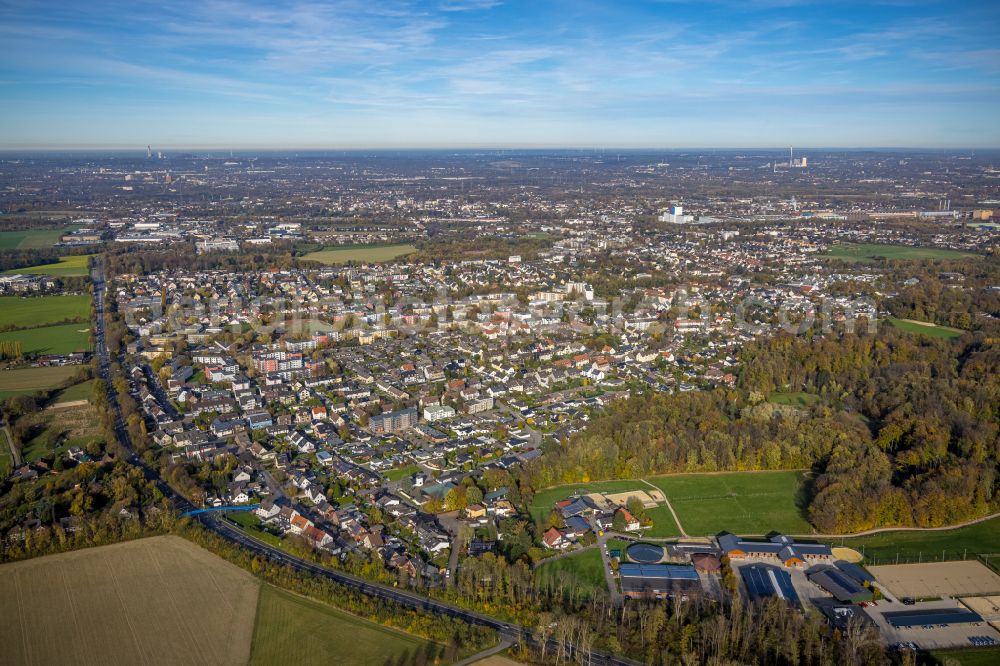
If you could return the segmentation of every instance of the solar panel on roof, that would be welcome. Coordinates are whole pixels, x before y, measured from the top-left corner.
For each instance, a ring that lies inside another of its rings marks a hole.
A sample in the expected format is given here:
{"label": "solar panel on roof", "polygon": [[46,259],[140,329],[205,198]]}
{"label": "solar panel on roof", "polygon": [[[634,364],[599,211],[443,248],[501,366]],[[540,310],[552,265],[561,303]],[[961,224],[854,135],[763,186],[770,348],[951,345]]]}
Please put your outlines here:
{"label": "solar panel on roof", "polygon": [[983,618],[977,613],[963,609],[934,609],[888,612],[883,615],[893,627],[910,627],[926,625],[969,623],[982,622]]}

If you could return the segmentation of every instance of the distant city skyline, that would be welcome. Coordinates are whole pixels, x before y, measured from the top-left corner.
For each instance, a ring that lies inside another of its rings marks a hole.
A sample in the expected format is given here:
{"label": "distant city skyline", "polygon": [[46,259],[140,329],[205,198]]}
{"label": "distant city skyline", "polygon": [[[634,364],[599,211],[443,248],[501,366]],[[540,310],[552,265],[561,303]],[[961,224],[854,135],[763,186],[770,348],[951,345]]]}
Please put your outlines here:
{"label": "distant city skyline", "polygon": [[108,1],[50,6],[24,0],[0,0],[0,150],[63,148],[162,150],[190,149],[605,148],[927,147],[932,148],[1000,147],[1000,47],[1000,4],[987,2],[939,2],[934,0],[828,3],[809,0],[725,0],[598,3],[584,0],[543,3],[466,0],[359,2],[204,0],[155,7]]}

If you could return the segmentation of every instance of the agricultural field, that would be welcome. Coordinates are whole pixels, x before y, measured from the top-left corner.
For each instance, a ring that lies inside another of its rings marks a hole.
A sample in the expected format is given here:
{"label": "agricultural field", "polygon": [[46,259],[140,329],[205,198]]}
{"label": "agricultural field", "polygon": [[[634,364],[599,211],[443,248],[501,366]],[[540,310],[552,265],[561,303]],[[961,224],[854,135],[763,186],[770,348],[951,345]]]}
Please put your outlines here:
{"label": "agricultural field", "polygon": [[429,655],[428,664],[434,663],[434,656],[441,651],[441,647],[418,637],[380,625],[341,611],[333,607],[265,584],[261,589],[249,663],[254,666],[277,666],[285,664],[314,665],[340,664],[347,666],[378,665],[397,662],[403,656],[423,653]]}
{"label": "agricultural field", "polygon": [[959,259],[977,256],[976,254],[941,248],[870,244],[859,244],[846,243],[831,246],[825,256],[846,261],[859,262],[874,262],[882,259],[895,260],[952,259]]}
{"label": "agricultural field", "polygon": [[176,536],[160,536],[95,548],[84,549],[0,566],[0,638],[4,664],[163,664],[204,663],[242,665],[249,661],[260,584],[247,572]]}
{"label": "agricultural field", "polygon": [[553,509],[556,502],[571,496],[578,491],[582,494],[603,492],[614,493],[638,490],[645,492],[652,490],[640,480],[615,480],[556,486],[542,490],[535,494],[529,509],[532,517],[537,522],[543,522]]}
{"label": "agricultural field", "polygon": [[542,583],[564,572],[575,577],[583,589],[607,589],[603,571],[603,562],[599,550],[595,547],[565,557],[542,563],[535,572],[535,579]]}
{"label": "agricultural field", "polygon": [[389,261],[399,257],[416,251],[416,247],[411,244],[396,244],[392,245],[365,245],[343,246],[330,246],[303,256],[303,260],[310,260],[329,265],[343,264],[349,262],[368,263]]}
{"label": "agricultural field", "polygon": [[73,376],[80,371],[80,366],[69,366],[26,368],[0,371],[0,400],[16,395],[29,394],[41,390],[54,388]]}
{"label": "agricultural field", "polygon": [[22,352],[26,354],[47,355],[62,355],[80,351],[87,351],[91,349],[90,338],[90,329],[88,323],[74,323],[3,332],[0,335],[0,342],[9,341],[20,341],[22,345]]}
{"label": "agricultural field", "polygon": [[0,296],[0,327],[31,328],[60,323],[69,320],[88,320],[90,316],[90,295],[53,295],[36,297]]}
{"label": "agricultural field", "polygon": [[56,229],[34,229],[0,232],[0,249],[41,249],[50,248],[61,239],[63,235],[79,227],[67,227]]}
{"label": "agricultural field", "polygon": [[932,531],[910,531],[886,532],[868,536],[842,539],[836,542],[864,553],[867,564],[894,563],[898,555],[900,562],[939,560],[944,556],[944,560],[970,558],[980,554],[994,554],[1000,562],[1000,517],[976,524],[952,530]]}
{"label": "agricultural field", "polygon": [[56,406],[26,415],[22,417],[31,427],[31,438],[26,441],[21,451],[22,459],[26,462],[33,462],[43,458],[55,458],[73,446],[84,448],[93,441],[100,441],[102,437],[96,409],[89,404],[68,406]]}
{"label": "agricultural field", "polygon": [[896,318],[889,318],[889,322],[895,327],[906,332],[922,334],[932,337],[952,339],[951,338],[960,337],[965,331],[961,329],[944,326],[940,326],[936,324]]}
{"label": "agricultural field", "polygon": [[804,477],[801,472],[744,472],[709,474],[688,474],[653,477],[648,480],[663,491],[676,512],[685,531],[692,536],[715,535],[723,530],[743,535],[758,535],[776,531],[792,534],[805,534],[811,532],[811,527],[802,512]]}
{"label": "agricultural field", "polygon": [[6,271],[6,274],[45,275],[59,277],[82,277],[89,274],[88,262],[92,255],[71,255],[60,257],[58,262],[10,270]]}
{"label": "agricultural field", "polygon": [[61,390],[55,395],[51,401],[54,404],[74,402],[85,400],[90,401],[93,394],[94,386],[96,380],[87,380]]}

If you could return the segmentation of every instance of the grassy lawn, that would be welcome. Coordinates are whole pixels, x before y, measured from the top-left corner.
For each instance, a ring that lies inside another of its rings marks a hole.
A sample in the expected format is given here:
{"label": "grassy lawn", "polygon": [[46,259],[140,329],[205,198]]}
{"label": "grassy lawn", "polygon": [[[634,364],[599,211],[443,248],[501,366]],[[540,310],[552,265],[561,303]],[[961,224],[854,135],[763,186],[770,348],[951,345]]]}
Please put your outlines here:
{"label": "grassy lawn", "polygon": [[55,295],[38,297],[0,296],[0,327],[9,326],[20,328],[30,328],[59,323],[69,319],[77,319],[86,320],[90,318],[90,295]]}
{"label": "grassy lawn", "polygon": [[[406,654],[437,654],[441,648],[421,638],[374,623],[319,602],[304,598],[264,584],[260,591],[257,615],[252,641],[250,664],[264,666],[287,664],[313,665],[341,664],[345,666],[378,665],[388,663],[395,663]],[[435,662],[432,656],[426,663]]]}
{"label": "grassy lawn", "polygon": [[69,227],[57,229],[41,229],[0,232],[0,249],[34,249],[51,248],[65,234],[79,227]]}
{"label": "grassy lawn", "polygon": [[804,478],[801,472],[790,471],[786,472],[740,472],[730,473],[674,475],[650,478],[649,481],[665,492],[687,533],[693,536],[712,535],[725,531],[746,535],[763,534],[773,531],[789,533],[808,533],[812,530],[799,507]]}
{"label": "grassy lawn", "polygon": [[95,380],[88,380],[71,386],[58,392],[51,401],[53,404],[71,402],[82,400],[90,400],[92,396],[94,387]]}
{"label": "grassy lawn", "polygon": [[376,262],[389,261],[396,258],[416,251],[416,247],[411,244],[396,244],[392,245],[367,245],[335,246],[327,247],[321,250],[306,254],[302,258],[306,260],[310,260],[329,265],[341,264],[349,262]]}
{"label": "grassy lawn", "polygon": [[226,517],[241,526],[247,533],[261,541],[278,548],[284,548],[284,543],[282,538],[263,529],[259,519],[254,513],[247,511],[225,511]]}
{"label": "grassy lawn", "polygon": [[941,259],[957,259],[978,256],[973,254],[954,250],[939,248],[890,245],[845,243],[831,246],[825,256],[836,258],[847,261],[864,262],[873,262],[881,259],[902,260]]}
{"label": "grassy lawn", "polygon": [[606,584],[603,571],[603,562],[599,551],[596,547],[569,556],[547,562],[539,566],[535,574],[537,580],[544,581],[564,572],[576,577],[580,585],[586,588],[594,588],[601,589],[606,588]]}
{"label": "grassy lawn", "polygon": [[79,372],[80,366],[55,366],[51,367],[28,368],[0,371],[0,399],[5,399],[10,396],[33,393],[38,390],[52,388],[60,384]]}
{"label": "grassy lawn", "polygon": [[994,666],[1000,663],[1000,647],[994,647],[992,648],[987,648],[952,650],[936,650],[931,652],[930,655],[933,660],[928,660],[921,663],[918,658],[918,663],[933,664],[942,664],[945,658],[956,660],[963,666]]}
{"label": "grassy lawn", "polygon": [[383,474],[388,481],[398,481],[419,471],[419,467],[416,465],[411,465],[403,467],[387,470]]}
{"label": "grassy lawn", "polygon": [[889,318],[890,323],[895,327],[907,332],[923,334],[933,337],[944,338],[955,338],[961,336],[965,331],[961,329],[944,326],[940,326],[930,323],[926,323],[896,318]]}
{"label": "grassy lawn", "polygon": [[644,536],[659,538],[681,536],[681,533],[669,509],[665,504],[654,508],[646,510],[646,515],[653,520],[653,524],[651,528],[640,533]]}
{"label": "grassy lawn", "polygon": [[81,277],[89,274],[88,261],[92,255],[72,255],[60,257],[59,262],[5,271],[9,274],[24,274],[47,275],[59,277]]}
{"label": "grassy lawn", "polygon": [[33,353],[38,355],[65,354],[73,352],[91,350],[90,329],[88,323],[75,323],[4,332],[0,333],[0,341],[20,341],[22,345],[22,351],[26,354]]}
{"label": "grassy lawn", "polygon": [[609,481],[595,482],[557,486],[542,490],[536,493],[529,508],[532,518],[537,522],[543,521],[554,508],[555,503],[571,496],[578,490],[582,494],[602,492],[616,493],[634,490],[650,491],[649,487],[640,481],[634,480],[615,480]]}
{"label": "grassy lawn", "polygon": [[920,559],[924,561],[940,559],[943,551],[946,559],[961,559],[967,553],[970,558],[975,554],[998,554],[997,559],[1000,563],[1000,517],[978,524],[953,530],[930,532],[889,532],[870,536],[842,539],[843,545],[864,553],[867,564],[894,563],[898,552],[901,562]]}
{"label": "grassy lawn", "polygon": [[768,401],[772,403],[796,407],[808,407],[818,402],[820,398],[814,394],[799,391],[797,392],[774,392],[768,396]]}

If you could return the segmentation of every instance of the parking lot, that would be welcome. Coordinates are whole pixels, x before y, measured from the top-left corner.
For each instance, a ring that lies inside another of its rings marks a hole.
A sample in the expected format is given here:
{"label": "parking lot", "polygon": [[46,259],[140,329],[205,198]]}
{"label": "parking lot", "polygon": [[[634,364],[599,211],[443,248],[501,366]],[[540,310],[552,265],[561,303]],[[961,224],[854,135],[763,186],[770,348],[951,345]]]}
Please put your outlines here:
{"label": "parking lot", "polygon": [[926,610],[950,608],[966,608],[956,601],[948,600],[929,602],[919,602],[914,605],[905,605],[896,600],[891,601],[881,600],[874,606],[867,607],[863,610],[874,620],[887,644],[914,643],[921,649],[933,649],[974,646],[973,637],[986,637],[1000,641],[1000,634],[986,622],[943,626],[937,625],[927,628],[920,626],[901,628],[893,627],[884,616],[884,613],[922,609]]}

